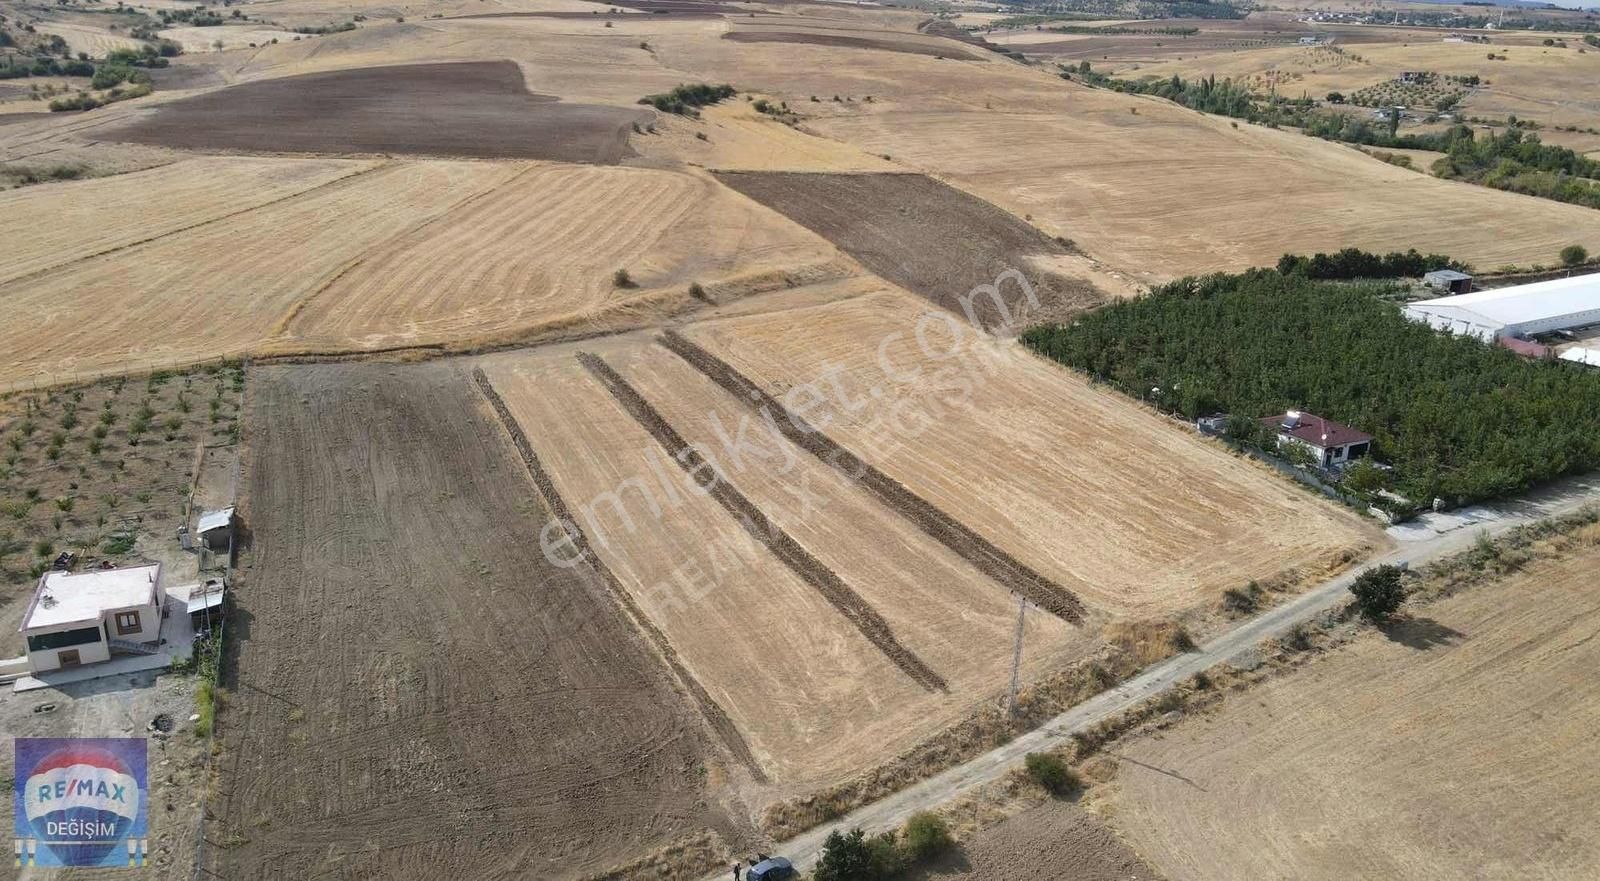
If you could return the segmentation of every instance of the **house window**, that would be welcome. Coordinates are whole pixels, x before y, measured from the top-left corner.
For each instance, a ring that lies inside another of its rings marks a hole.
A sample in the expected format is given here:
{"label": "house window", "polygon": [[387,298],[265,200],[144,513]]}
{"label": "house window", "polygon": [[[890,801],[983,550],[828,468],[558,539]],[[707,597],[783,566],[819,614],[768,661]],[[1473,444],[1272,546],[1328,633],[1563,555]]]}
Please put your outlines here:
{"label": "house window", "polygon": [[134,611],[116,613],[115,620],[117,631],[119,636],[141,631],[139,612]]}

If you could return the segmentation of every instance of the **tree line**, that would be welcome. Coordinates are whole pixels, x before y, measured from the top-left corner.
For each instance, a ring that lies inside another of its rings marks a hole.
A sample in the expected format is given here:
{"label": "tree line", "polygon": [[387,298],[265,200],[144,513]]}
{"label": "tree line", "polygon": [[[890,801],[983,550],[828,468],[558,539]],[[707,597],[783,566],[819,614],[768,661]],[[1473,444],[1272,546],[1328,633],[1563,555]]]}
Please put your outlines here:
{"label": "tree line", "polygon": [[1284,254],[1277,263],[1277,271],[1283,274],[1325,280],[1377,279],[1409,277],[1419,278],[1428,272],[1441,269],[1469,270],[1468,265],[1441,254],[1422,254],[1414,249],[1380,255],[1354,248],[1345,248],[1331,254],[1317,252],[1312,256]]}
{"label": "tree line", "polygon": [[1559,362],[1529,360],[1472,338],[1448,335],[1404,318],[1388,297],[1398,291],[1393,282],[1337,283],[1269,270],[1254,270],[1241,274],[1187,278],[1156,289],[1151,295],[1102,307],[1066,325],[1035,328],[1022,337],[1031,349],[1164,410],[1190,417],[1221,411],[1240,417],[1265,417],[1298,407],[1375,435],[1375,456],[1393,465],[1392,484],[1401,494],[1425,505],[1437,496],[1455,504],[1506,496],[1550,479],[1600,468],[1600,373]]}

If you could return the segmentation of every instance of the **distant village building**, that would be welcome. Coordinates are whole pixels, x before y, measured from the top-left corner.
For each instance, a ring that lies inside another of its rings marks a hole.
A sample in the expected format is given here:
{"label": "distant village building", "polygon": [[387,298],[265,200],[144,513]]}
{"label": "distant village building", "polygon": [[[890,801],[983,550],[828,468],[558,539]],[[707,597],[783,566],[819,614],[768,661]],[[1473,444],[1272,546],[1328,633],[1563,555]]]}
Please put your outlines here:
{"label": "distant village building", "polygon": [[37,673],[111,660],[113,653],[148,654],[159,644],[165,595],[160,582],[161,565],[156,564],[75,574],[59,571],[46,572],[41,578],[19,628],[27,642],[28,668]]}
{"label": "distant village building", "polygon": [[1301,411],[1291,410],[1283,415],[1264,418],[1260,422],[1268,430],[1276,433],[1280,450],[1290,445],[1297,445],[1306,449],[1312,454],[1317,464],[1323,468],[1336,468],[1370,455],[1372,436],[1343,424]]}

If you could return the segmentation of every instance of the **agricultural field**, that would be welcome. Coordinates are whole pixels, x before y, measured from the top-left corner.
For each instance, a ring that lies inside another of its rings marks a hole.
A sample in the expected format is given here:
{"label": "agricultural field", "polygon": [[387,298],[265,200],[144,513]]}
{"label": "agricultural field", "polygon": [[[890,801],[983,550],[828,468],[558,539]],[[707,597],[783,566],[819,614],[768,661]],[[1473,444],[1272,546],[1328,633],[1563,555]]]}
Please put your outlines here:
{"label": "agricultural field", "polygon": [[679,696],[665,667],[590,571],[552,566],[532,540],[549,514],[504,428],[459,365],[330,365],[258,368],[247,415],[250,457],[242,514],[253,537],[238,583],[233,695],[222,729],[228,744],[223,783],[210,808],[219,818],[207,868],[232,879],[307,876],[359,864],[363,872],[418,878],[583,877],[718,825],[713,789],[722,772],[692,704]]}
{"label": "agricultural field", "polygon": [[[7,260],[0,272],[0,285],[65,267],[176,233],[205,225],[323,187],[375,167],[375,163],[343,160],[283,160],[246,157],[195,157],[145,171],[74,183],[64,188],[24,190],[0,194],[0,235],[8,243]],[[159,213],[107,212],[104,206],[130,204],[153,194],[160,194],[165,209]]]}
{"label": "agricultural field", "polygon": [[[230,355],[480,343],[514,337],[554,322],[578,325],[604,310],[637,300],[642,305],[689,301],[691,283],[733,291],[783,284],[782,277],[834,277],[855,272],[831,245],[699,175],[641,168],[450,162],[355,163],[350,161],[225,159],[192,160],[227,168],[208,182],[183,183],[184,168],[162,169],[147,174],[179,182],[175,189],[190,204],[168,222],[168,234],[108,222],[101,239],[59,243],[73,216],[100,203],[93,194],[139,191],[142,175],[28,188],[5,195],[35,227],[21,232],[31,272],[0,285],[14,307],[0,320],[0,340],[11,354],[0,385],[28,385],[53,377],[85,376],[143,367],[169,367]],[[139,296],[144,331],[110,306]],[[616,270],[629,272],[629,286],[616,286]],[[77,188],[86,188],[84,204],[73,198]]]}
{"label": "agricultural field", "polygon": [[249,83],[160,105],[147,119],[102,132],[106,138],[190,149],[280,152],[412,154],[477,158],[518,158],[613,164],[626,155],[629,129],[650,120],[649,112],[571,103],[528,92],[516,64],[506,61],[394,67],[308,74]]}
{"label": "agricultural field", "polygon": [[[1291,97],[1306,95],[1319,99],[1334,91],[1348,95],[1394,83],[1403,71],[1430,72],[1442,76],[1478,76],[1484,83],[1467,90],[1457,109],[1466,115],[1502,121],[1509,115],[1538,122],[1552,130],[1558,127],[1600,128],[1600,100],[1590,95],[1586,85],[1600,77],[1600,50],[1585,46],[1580,35],[1512,33],[1494,36],[1492,43],[1443,42],[1439,32],[1400,31],[1384,42],[1348,43],[1341,37],[1331,46],[1270,45],[1256,48],[1189,51],[1178,57],[1140,58],[1137,52],[1103,61],[1098,56],[1084,55],[1098,67],[1121,78],[1166,77],[1235,79],[1264,92],[1275,84],[1279,94]],[[1561,40],[1562,46],[1542,46],[1546,37]]]}
{"label": "agricultural field", "polygon": [[[197,868],[214,877],[548,878],[557,881],[687,879],[970,757],[1226,627],[1218,599],[1254,581],[1283,595],[1392,547],[1383,530],[1163,415],[1026,350],[1012,335],[1029,323],[1067,321],[1167,279],[1344,247],[1441,252],[1481,266],[1547,261],[1573,241],[1600,252],[1600,212],[1419,175],[1346,147],[1075,83],[995,48],[1037,49],[1023,34],[970,36],[920,10],[851,4],[697,0],[244,0],[238,24],[166,29],[187,51],[153,72],[154,94],[85,113],[26,113],[42,77],[0,84],[1,207],[0,458],[0,574],[16,596],[51,553],[70,546],[112,559],[167,554],[188,498],[212,506],[235,487],[205,444],[238,445],[243,526]],[[1127,768],[1116,785],[1141,801],[1104,822],[1067,803],[1046,804],[972,836],[936,872],[986,881],[1066,864],[1090,878],[1184,876],[1182,834],[1205,834],[1220,863],[1245,849],[1197,819],[1161,827]],[[1195,41],[1127,62],[1146,67],[1287,50],[1299,26],[1279,18],[1208,23]],[[1306,57],[1294,82],[1379,71],[1364,42]],[[1285,850],[1259,849],[1256,877],[1324,871]],[[1034,33],[1088,57],[1121,36]],[[1537,49],[1508,39],[1505,77]],[[1006,711],[1017,633],[1023,636],[1014,712]],[[676,93],[724,97],[702,107],[651,98],[724,83]],[[1600,52],[1561,59],[1573,83]]]}
{"label": "agricultural field", "polygon": [[1160,877],[1094,816],[1076,806],[1061,802],[1051,802],[1029,809],[961,841],[959,849],[928,867],[929,877],[960,879],[967,881],[1013,881],[1020,878],[1048,877],[1049,873],[1069,867],[1073,881],[1155,881]]}
{"label": "agricultural field", "polygon": [[1592,736],[1600,711],[1594,690],[1584,687],[1600,657],[1600,599],[1592,576],[1600,560],[1600,536],[1591,524],[1568,555],[1529,564],[1514,574],[1428,605],[1385,631],[1371,631],[1298,669],[1224,699],[1221,706],[1161,732],[1118,744],[1119,770],[1103,810],[1127,842],[1171,880],[1286,877],[1305,879],[1514,877],[1578,879],[1592,876],[1600,851],[1584,824],[1600,764],[1600,743]]}
{"label": "agricultural field", "polygon": [[829,435],[989,540],[1078,595],[1089,607],[1129,616],[1157,616],[1212,598],[1228,587],[1295,567],[1315,569],[1351,550],[1380,540],[1356,518],[1320,505],[1307,506],[1299,492],[1116,395],[1006,343],[979,337],[965,323],[925,310],[903,293],[887,290],[819,306],[700,322],[684,327],[683,335],[771,394],[782,397],[799,385],[833,388],[806,419],[826,424]]}
{"label": "agricultural field", "polygon": [[[868,270],[990,330],[1016,327],[1042,320],[1046,310],[1068,315],[1098,303],[1101,297],[1091,284],[1039,271],[1053,259],[1073,252],[1068,244],[1050,238],[1015,217],[965,193],[921,175],[834,175],[783,173],[719,174],[722,183],[772,208],[822,236],[862,263]],[[1009,289],[1004,301],[972,293],[976,286],[992,284],[1006,272],[1020,272],[1029,277],[1037,304]]]}
{"label": "agricultural field", "polygon": [[[741,404],[668,350],[646,339],[628,337],[598,345],[559,346],[530,355],[492,356],[484,361],[485,374],[525,433],[596,551],[672,644],[688,669],[742,731],[772,796],[805,791],[883,760],[991,697],[1007,673],[1016,605],[1004,588],[781,438],[762,435],[730,453],[718,441],[718,428],[749,424]],[[713,451],[731,486],[765,524],[762,536],[784,536],[805,550],[788,556],[745,532],[737,515],[694,488],[660,438],[661,423],[697,449]],[[1028,622],[1030,678],[1085,650],[1083,634],[1043,613]],[[602,358],[655,412],[641,422],[578,358],[579,351]]]}

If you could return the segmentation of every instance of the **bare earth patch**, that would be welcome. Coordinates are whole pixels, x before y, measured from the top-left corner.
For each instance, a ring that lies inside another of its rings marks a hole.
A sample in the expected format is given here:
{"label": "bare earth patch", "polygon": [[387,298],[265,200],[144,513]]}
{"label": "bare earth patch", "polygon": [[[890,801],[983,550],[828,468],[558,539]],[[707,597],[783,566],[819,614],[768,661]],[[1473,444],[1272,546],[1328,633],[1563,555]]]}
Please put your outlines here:
{"label": "bare earth patch", "polygon": [[[1051,277],[1030,269],[1029,257],[1070,254],[1070,248],[991,204],[920,174],[819,174],[772,172],[718,173],[718,179],[823,236],[878,275],[961,315],[971,314],[988,328],[1014,317],[984,296],[970,298],[974,286],[994,284],[1007,271],[1022,273],[1036,287],[1041,301],[1069,300],[1081,309],[1102,299],[1090,284]],[[1008,308],[1023,314],[1028,302],[1014,280],[1002,290]]]}
{"label": "bare earth patch", "polygon": [[705,829],[716,810],[707,806],[707,750],[697,712],[671,687],[660,660],[634,631],[587,569],[558,569],[543,559],[535,536],[548,512],[498,420],[458,365],[325,365],[258,369],[254,376],[244,517],[254,537],[237,593],[238,657],[229,671],[234,700],[219,722],[228,747],[219,797],[209,866],[226,878],[310,877],[328,873],[414,878],[572,878],[598,872]]}
{"label": "bare earth patch", "polygon": [[527,92],[519,67],[510,60],[447,64],[419,64],[335,71],[251,82],[161,105],[145,118],[102,133],[106,138],[187,149],[319,153],[376,153],[485,158],[518,158],[610,164],[632,154],[627,142],[631,124],[648,122],[653,114],[637,109],[569,103]]}

